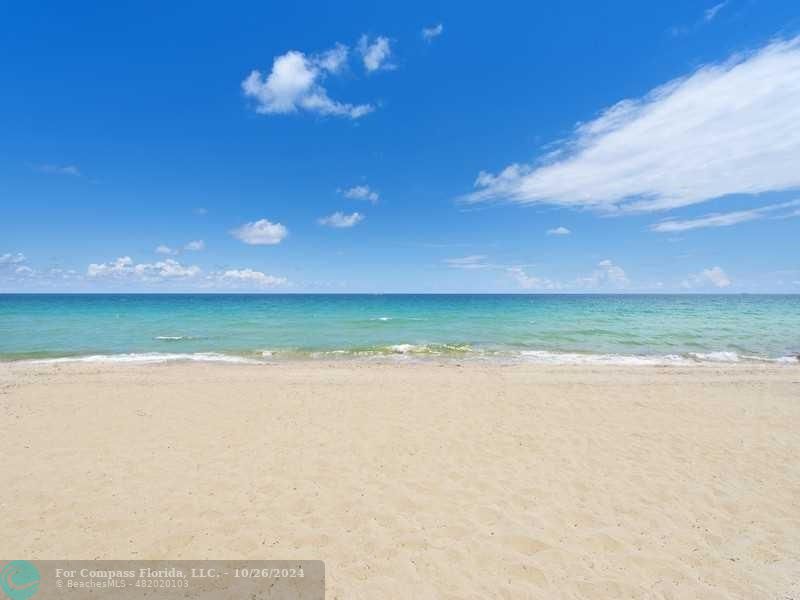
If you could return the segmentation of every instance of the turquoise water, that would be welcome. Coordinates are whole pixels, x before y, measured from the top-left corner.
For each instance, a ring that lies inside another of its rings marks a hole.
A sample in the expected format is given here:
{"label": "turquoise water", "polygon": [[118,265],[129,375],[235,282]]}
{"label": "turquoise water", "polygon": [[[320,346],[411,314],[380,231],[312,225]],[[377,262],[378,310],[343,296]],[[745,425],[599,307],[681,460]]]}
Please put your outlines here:
{"label": "turquoise water", "polygon": [[800,296],[708,295],[133,295],[9,295],[0,295],[0,360],[71,358],[118,360],[206,359],[211,360],[277,360],[283,357],[417,357],[502,358],[547,362],[602,361],[657,362],[763,360],[794,361],[800,350]]}

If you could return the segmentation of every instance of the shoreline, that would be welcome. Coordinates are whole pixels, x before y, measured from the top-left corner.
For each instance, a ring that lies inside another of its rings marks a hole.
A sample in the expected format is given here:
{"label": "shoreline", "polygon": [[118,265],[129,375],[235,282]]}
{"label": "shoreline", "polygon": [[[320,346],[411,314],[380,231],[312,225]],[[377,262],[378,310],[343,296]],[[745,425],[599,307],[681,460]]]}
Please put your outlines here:
{"label": "shoreline", "polygon": [[88,363],[111,364],[216,363],[261,365],[276,364],[340,362],[365,362],[371,364],[403,364],[450,363],[541,366],[546,365],[658,366],[743,365],[800,365],[800,353],[774,357],[740,354],[732,351],[696,352],[663,355],[657,354],[626,354],[561,351],[495,351],[489,352],[469,350],[445,351],[409,344],[399,344],[384,350],[335,350],[317,351],[269,350],[246,352],[215,351],[179,352],[132,352],[71,354],[41,357],[0,357],[0,364],[57,364]]}
{"label": "shoreline", "polygon": [[35,559],[213,558],[218,559],[320,559],[326,562],[328,598],[419,597],[568,597],[775,598],[795,594],[800,566],[800,508],[795,499],[800,480],[800,369],[779,365],[701,365],[681,367],[419,363],[382,364],[358,361],[300,361],[259,365],[190,363],[132,364],[84,363],[0,364],[0,408],[9,426],[1,439],[0,502],[8,532],[0,541],[0,554]]}

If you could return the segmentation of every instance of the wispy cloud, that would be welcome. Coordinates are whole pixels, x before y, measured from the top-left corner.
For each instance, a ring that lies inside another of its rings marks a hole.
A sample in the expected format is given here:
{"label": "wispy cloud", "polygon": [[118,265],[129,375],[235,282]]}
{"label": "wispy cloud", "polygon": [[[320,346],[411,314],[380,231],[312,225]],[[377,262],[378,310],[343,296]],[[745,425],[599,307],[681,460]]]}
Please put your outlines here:
{"label": "wispy cloud", "polygon": [[344,197],[349,199],[366,200],[374,204],[378,202],[380,198],[379,193],[366,185],[358,185],[342,190],[341,192]]}
{"label": "wispy cloud", "polygon": [[703,19],[705,22],[709,22],[713,20],[721,10],[727,6],[730,0],[726,0],[709,8],[704,11]]}
{"label": "wispy cloud", "polygon": [[[685,231],[694,229],[714,227],[726,227],[745,222],[757,220],[767,217],[771,212],[800,205],[800,200],[775,204],[753,209],[723,213],[714,213],[693,219],[681,220],[669,220],[654,224],[650,228],[651,230],[664,233]],[[781,216],[787,217],[796,216],[796,211]]]}
{"label": "wispy cloud", "polygon": [[178,253],[178,251],[166,245],[162,244],[157,246],[154,250],[155,253],[165,255],[174,255]]}
{"label": "wispy cloud", "polygon": [[441,23],[431,27],[426,27],[422,29],[421,34],[424,40],[430,41],[439,36],[443,33],[443,25]]}
{"label": "wispy cloud", "polygon": [[36,170],[42,173],[79,177],[83,176],[80,170],[76,165],[66,165],[42,164],[35,167]]}
{"label": "wispy cloud", "polygon": [[736,56],[724,63],[702,67],[692,74],[659,87],[642,98],[623,101],[604,111],[598,118],[578,125],[571,139],[561,145],[542,162],[534,165],[512,164],[497,174],[481,172],[475,181],[476,190],[462,199],[471,203],[504,200],[520,204],[549,204],[609,211],[654,211],[689,205],[732,194],[754,194],[800,187],[800,66],[800,37],[785,41],[776,41],[753,53]]}
{"label": "wispy cloud", "polygon": [[202,240],[194,240],[189,242],[184,246],[184,250],[189,251],[201,251],[205,249],[205,242]]}
{"label": "wispy cloud", "polygon": [[443,262],[448,266],[452,268],[465,269],[480,269],[487,268],[491,266],[485,262],[488,257],[485,255],[471,255],[462,257],[444,259]]}
{"label": "wispy cloud", "polygon": [[350,228],[363,221],[365,217],[361,213],[357,212],[350,214],[345,214],[338,211],[330,215],[318,219],[318,224],[334,228]]}
{"label": "wispy cloud", "polygon": [[246,223],[231,231],[232,235],[244,243],[251,245],[275,245],[279,243],[288,236],[288,229],[280,223],[273,223],[266,219],[261,219],[257,221]]}
{"label": "wispy cloud", "polygon": [[698,30],[712,22],[723,9],[729,4],[730,0],[726,0],[708,8],[702,12],[702,16],[690,24],[679,25],[671,27],[668,31],[672,36],[677,37],[687,35]]}
{"label": "wispy cloud", "polygon": [[364,67],[368,73],[374,72],[380,70],[390,70],[396,67],[389,61],[392,53],[390,40],[386,37],[382,36],[377,36],[372,43],[366,34],[360,37],[357,48],[362,58]]}
{"label": "wispy cloud", "polygon": [[348,51],[346,46],[338,43],[334,48],[318,55],[307,55],[302,52],[293,50],[275,58],[270,73],[265,76],[258,70],[253,70],[241,84],[245,96],[254,99],[256,112],[263,114],[281,114],[294,113],[300,110],[323,115],[342,116],[357,119],[371,112],[375,108],[370,104],[355,104],[340,102],[330,98],[322,82],[328,75],[339,73],[346,63]]}
{"label": "wispy cloud", "polygon": [[569,235],[572,233],[568,228],[561,226],[555,228],[549,229],[545,233],[548,235],[562,236]]}

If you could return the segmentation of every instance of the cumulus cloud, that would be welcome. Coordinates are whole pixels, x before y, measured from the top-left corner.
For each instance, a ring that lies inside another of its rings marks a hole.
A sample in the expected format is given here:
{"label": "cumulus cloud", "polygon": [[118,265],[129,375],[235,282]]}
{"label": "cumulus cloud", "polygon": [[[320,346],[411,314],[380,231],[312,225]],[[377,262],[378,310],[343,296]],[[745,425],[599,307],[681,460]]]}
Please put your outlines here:
{"label": "cumulus cloud", "polygon": [[0,267],[10,266],[11,265],[17,265],[26,261],[25,255],[21,253],[6,253],[1,255],[0,256]]}
{"label": "cumulus cloud", "polygon": [[367,200],[374,204],[378,202],[380,198],[379,193],[366,185],[358,185],[346,189],[342,192],[343,196],[350,199]]}
{"label": "cumulus cloud", "polygon": [[543,290],[573,290],[620,289],[625,287],[630,283],[624,270],[610,260],[603,260],[598,263],[596,268],[588,275],[579,277],[573,280],[565,281],[558,281],[533,275],[520,266],[505,267],[506,271],[517,283],[522,289]]}
{"label": "cumulus cloud", "polygon": [[302,52],[293,50],[275,58],[270,73],[265,76],[258,70],[253,70],[241,84],[245,96],[254,99],[256,112],[263,114],[282,114],[293,113],[302,110],[323,115],[341,116],[357,119],[371,112],[375,108],[369,104],[353,104],[341,102],[331,99],[321,83],[328,74],[337,73],[343,69],[347,59],[347,48],[340,43],[334,48],[320,55],[307,55]]}
{"label": "cumulus cloud", "polygon": [[201,270],[198,266],[186,266],[173,259],[167,259],[153,263],[135,263],[130,256],[118,257],[115,261],[104,263],[91,263],[87,268],[87,275],[91,278],[131,279],[145,281],[158,281],[162,280],[191,278],[200,274]]}
{"label": "cumulus cloud", "polygon": [[590,273],[568,280],[556,280],[532,274],[528,269],[531,265],[489,263],[487,255],[469,255],[467,256],[443,259],[443,263],[451,268],[466,270],[487,269],[500,272],[512,278],[520,288],[530,290],[557,291],[557,290],[574,291],[604,289],[621,289],[627,287],[630,282],[623,268],[608,259],[600,261]]}
{"label": "cumulus cloud", "polygon": [[261,219],[257,221],[246,223],[231,231],[232,235],[244,243],[251,245],[275,245],[279,243],[288,236],[288,229],[283,225],[279,223],[273,223],[266,219]]}
{"label": "cumulus cloud", "polygon": [[177,254],[178,251],[166,245],[161,244],[156,247],[154,251],[159,254],[166,255],[172,255]]}
{"label": "cumulus cloud", "polygon": [[715,266],[711,268],[705,269],[699,273],[690,275],[687,279],[682,282],[681,286],[688,289],[693,288],[712,286],[719,288],[728,288],[733,282],[720,266]]}
{"label": "cumulus cloud", "polygon": [[236,284],[250,284],[259,287],[269,288],[287,284],[287,279],[283,277],[278,277],[248,268],[244,269],[233,269],[215,274],[218,281]]}
{"label": "cumulus cloud", "polygon": [[[248,268],[239,269],[235,268],[211,272],[204,274],[200,267],[193,265],[185,265],[173,259],[168,259],[152,263],[137,263],[128,255],[106,263],[92,263],[87,267],[86,274],[89,281],[96,280],[115,281],[119,283],[136,283],[155,284],[178,281],[198,289],[262,289],[288,285],[288,279],[281,277]],[[78,273],[57,269],[51,269],[47,276],[54,278],[71,279],[76,277]]]}
{"label": "cumulus cloud", "polygon": [[562,236],[571,234],[571,230],[562,226],[546,230],[547,235],[551,235]]}
{"label": "cumulus cloud", "polygon": [[443,262],[451,268],[468,269],[480,269],[487,268],[490,266],[485,262],[487,258],[485,255],[470,255],[462,257],[444,259]]}
{"label": "cumulus cloud", "polygon": [[[760,208],[724,213],[714,213],[693,219],[681,220],[668,220],[652,225],[650,229],[657,232],[680,232],[695,229],[713,227],[726,227],[741,223],[765,218],[772,212],[782,209],[796,206],[800,204],[800,200],[769,205]],[[792,217],[797,215],[797,210],[778,217]]]}
{"label": "cumulus cloud", "polygon": [[508,267],[507,271],[522,289],[554,290],[561,289],[561,285],[558,283],[545,278],[542,278],[530,275],[521,267]]}
{"label": "cumulus cloud", "polygon": [[390,40],[383,36],[376,37],[374,41],[370,42],[369,38],[366,34],[361,36],[358,43],[358,50],[361,55],[364,66],[367,72],[373,72],[379,70],[390,70],[396,67],[389,62],[392,53]]}
{"label": "cumulus cloud", "polygon": [[201,251],[205,249],[205,242],[202,240],[194,240],[189,242],[184,246],[184,250],[191,251]]}
{"label": "cumulus cloud", "polygon": [[503,200],[521,204],[549,204],[609,211],[654,211],[690,205],[732,194],[754,194],[800,187],[800,65],[800,36],[787,41],[775,41],[753,53],[736,56],[724,63],[705,66],[686,77],[669,82],[641,98],[624,100],[604,111],[598,118],[578,125],[570,139],[548,154],[542,162],[533,165],[513,164],[496,174],[481,172],[475,182],[476,190],[462,199],[468,202]]}
{"label": "cumulus cloud", "polygon": [[318,224],[334,228],[349,228],[355,226],[366,218],[360,212],[355,212],[351,214],[346,214],[338,211],[330,215],[318,219]]}
{"label": "cumulus cloud", "polygon": [[624,288],[630,283],[624,269],[607,259],[599,262],[596,269],[592,273],[587,276],[578,278],[576,281],[577,286],[581,288],[592,289],[601,287]]}
{"label": "cumulus cloud", "polygon": [[423,38],[427,41],[430,41],[439,36],[443,33],[443,26],[441,23],[434,26],[430,27],[423,28],[421,33]]}

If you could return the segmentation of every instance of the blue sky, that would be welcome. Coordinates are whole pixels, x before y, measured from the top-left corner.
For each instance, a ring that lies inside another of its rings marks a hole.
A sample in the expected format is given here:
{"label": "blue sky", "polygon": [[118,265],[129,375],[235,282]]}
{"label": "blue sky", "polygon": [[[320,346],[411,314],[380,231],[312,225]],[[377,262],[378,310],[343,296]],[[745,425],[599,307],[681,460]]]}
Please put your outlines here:
{"label": "blue sky", "polygon": [[730,0],[726,2],[502,3],[303,4],[247,3],[168,5],[161,3],[3,3],[0,18],[0,291],[532,292],[800,292],[800,11],[795,1]]}

